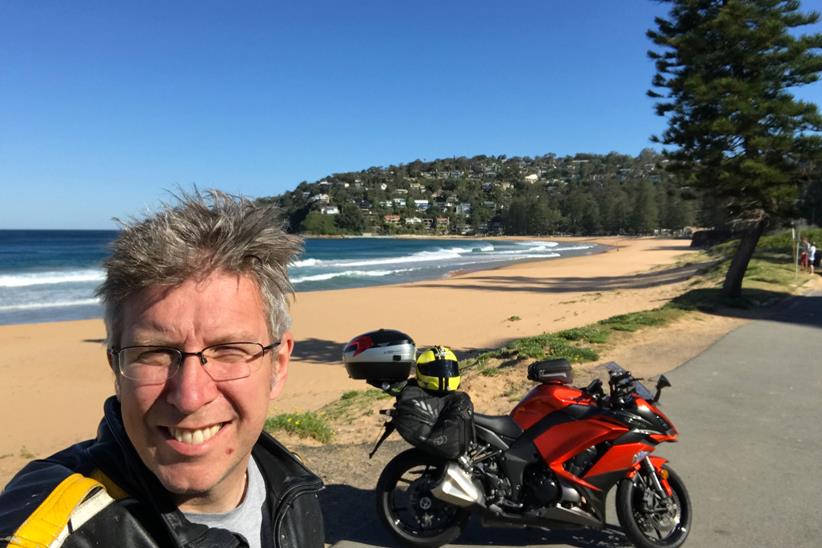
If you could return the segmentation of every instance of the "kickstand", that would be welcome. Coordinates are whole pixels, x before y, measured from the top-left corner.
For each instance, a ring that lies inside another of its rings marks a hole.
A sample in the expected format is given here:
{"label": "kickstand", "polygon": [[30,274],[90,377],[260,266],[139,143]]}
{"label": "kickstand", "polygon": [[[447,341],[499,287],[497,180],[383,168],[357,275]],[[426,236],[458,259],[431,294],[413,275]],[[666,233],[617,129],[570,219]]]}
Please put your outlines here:
{"label": "kickstand", "polygon": [[369,458],[370,460],[382,444],[390,435],[395,429],[394,423],[390,421],[385,423],[385,427],[383,432],[376,444],[372,450],[369,454]]}

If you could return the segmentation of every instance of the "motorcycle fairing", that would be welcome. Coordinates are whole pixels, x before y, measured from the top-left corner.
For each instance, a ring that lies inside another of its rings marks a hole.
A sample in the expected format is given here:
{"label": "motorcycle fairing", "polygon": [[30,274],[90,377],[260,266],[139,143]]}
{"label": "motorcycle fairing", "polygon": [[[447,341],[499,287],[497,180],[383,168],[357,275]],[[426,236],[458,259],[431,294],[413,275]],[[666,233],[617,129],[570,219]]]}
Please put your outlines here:
{"label": "motorcycle fairing", "polygon": [[558,476],[574,483],[579,483],[590,489],[599,490],[599,488],[576,476],[567,471],[563,465],[567,460],[590,446],[595,446],[625,433],[627,429],[602,420],[594,419],[582,421],[569,419],[569,421],[558,424],[545,430],[534,437],[534,443],[543,459]]}
{"label": "motorcycle fairing", "polygon": [[542,384],[535,387],[523,398],[511,412],[511,416],[523,430],[528,430],[549,415],[573,405],[578,405],[582,407],[590,407],[595,404],[594,400],[577,388],[556,384]]}
{"label": "motorcycle fairing", "polygon": [[597,481],[597,476],[609,475],[613,473],[618,473],[621,477],[625,477],[633,469],[637,469],[638,466],[635,460],[636,455],[643,451],[649,452],[653,450],[652,446],[646,442],[636,442],[638,443],[619,444],[615,444],[608,448],[605,452],[584,475],[584,479],[593,484],[598,486],[602,485],[602,481]]}
{"label": "motorcycle fairing", "polygon": [[[670,420],[656,406],[641,398],[635,398],[635,407],[631,408],[631,413],[642,418],[652,429],[664,434],[675,437],[677,433]],[[668,442],[673,440],[664,440]]]}

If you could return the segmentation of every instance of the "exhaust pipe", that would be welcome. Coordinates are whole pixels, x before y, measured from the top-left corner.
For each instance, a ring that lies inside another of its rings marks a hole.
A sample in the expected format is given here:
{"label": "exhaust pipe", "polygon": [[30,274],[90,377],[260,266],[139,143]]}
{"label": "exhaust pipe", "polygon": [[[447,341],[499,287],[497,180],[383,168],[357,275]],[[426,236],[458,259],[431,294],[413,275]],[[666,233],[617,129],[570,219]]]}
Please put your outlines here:
{"label": "exhaust pipe", "polygon": [[470,475],[463,470],[457,463],[449,462],[446,468],[441,481],[434,487],[431,490],[432,495],[439,500],[460,507],[465,507],[484,504],[484,495],[482,489],[479,485],[475,484]]}

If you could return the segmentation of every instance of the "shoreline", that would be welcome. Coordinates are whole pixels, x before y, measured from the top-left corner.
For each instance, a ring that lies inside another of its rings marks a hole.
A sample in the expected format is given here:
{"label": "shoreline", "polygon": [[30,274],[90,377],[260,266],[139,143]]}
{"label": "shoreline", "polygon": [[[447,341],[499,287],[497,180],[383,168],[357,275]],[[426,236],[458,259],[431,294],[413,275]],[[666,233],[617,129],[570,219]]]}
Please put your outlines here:
{"label": "shoreline", "polygon": [[[443,272],[429,271],[418,276],[405,276],[405,279],[379,281],[383,278],[370,278],[366,277],[352,280],[339,287],[312,287],[301,289],[295,289],[295,295],[316,292],[398,285],[456,277],[466,273],[498,269],[522,263],[571,258],[607,252],[611,247],[590,238],[565,236],[548,239],[524,236],[496,236],[484,238],[477,238],[458,236],[419,237],[412,235],[403,236],[376,236],[372,238],[392,240],[424,240],[456,242],[463,241],[540,242],[584,244],[601,247],[584,253],[571,249],[570,252],[558,257],[542,257],[501,259],[497,261],[479,261]],[[103,312],[102,304],[88,302],[73,307],[61,306],[59,302],[50,307],[40,304],[15,310],[0,310],[0,326],[15,325],[34,325],[46,323],[77,321],[102,318]],[[335,236],[314,239],[340,239]],[[49,316],[56,319],[41,319]],[[356,236],[347,239],[362,237]]]}
{"label": "shoreline", "polygon": [[[446,344],[459,353],[499,347],[514,339],[582,325],[618,314],[653,308],[682,291],[690,275],[675,268],[679,256],[692,252],[688,241],[650,238],[607,237],[587,240],[613,247],[605,253],[515,263],[503,267],[463,273],[453,277],[398,284],[298,293],[291,307],[296,345],[283,394],[270,405],[270,413],[312,410],[338,398],[346,390],[363,390],[363,382],[349,379],[340,360],[343,345],[358,334],[383,327],[399,329],[411,335],[419,345]],[[4,421],[4,439],[0,440],[0,480],[5,480],[33,456],[43,457],[71,444],[94,436],[105,398],[113,393],[113,375],[106,362],[102,319],[0,325],[0,344],[6,351],[0,362],[0,376],[6,389],[6,397],[0,401],[0,413],[13,419]]]}

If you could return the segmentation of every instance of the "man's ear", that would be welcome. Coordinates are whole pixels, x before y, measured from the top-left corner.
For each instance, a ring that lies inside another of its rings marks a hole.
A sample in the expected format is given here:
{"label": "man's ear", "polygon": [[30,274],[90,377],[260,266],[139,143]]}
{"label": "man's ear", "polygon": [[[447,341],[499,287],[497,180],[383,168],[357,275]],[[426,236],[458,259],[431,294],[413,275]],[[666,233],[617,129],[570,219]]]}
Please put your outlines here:
{"label": "man's ear", "polygon": [[273,358],[272,377],[271,383],[270,400],[275,398],[282,392],[287,375],[290,357],[294,347],[294,340],[293,335],[289,330],[282,334],[280,345],[275,350]]}
{"label": "man's ear", "polygon": [[118,370],[116,365],[114,356],[112,352],[107,349],[106,353],[108,364],[110,368],[114,374],[114,382],[115,394],[118,400],[120,399],[120,390]]}

